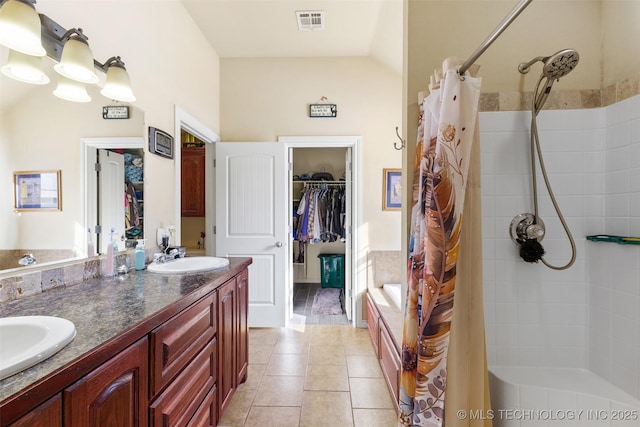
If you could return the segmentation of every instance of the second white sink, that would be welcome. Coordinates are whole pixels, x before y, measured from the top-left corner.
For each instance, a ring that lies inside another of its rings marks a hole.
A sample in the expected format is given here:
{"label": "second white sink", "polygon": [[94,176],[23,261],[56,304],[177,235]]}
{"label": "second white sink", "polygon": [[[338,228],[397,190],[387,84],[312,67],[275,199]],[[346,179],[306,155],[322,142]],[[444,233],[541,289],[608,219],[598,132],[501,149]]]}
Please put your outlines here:
{"label": "second white sink", "polygon": [[75,337],[76,332],[75,325],[68,320],[62,318],[49,316],[15,316],[17,317],[0,318],[0,380],[43,361],[59,351]]}
{"label": "second white sink", "polygon": [[201,272],[213,270],[226,267],[230,264],[227,258],[212,257],[208,256],[202,256],[200,257],[185,257],[163,263],[152,263],[148,265],[147,270],[154,273],[169,274],[182,274],[196,272]]}

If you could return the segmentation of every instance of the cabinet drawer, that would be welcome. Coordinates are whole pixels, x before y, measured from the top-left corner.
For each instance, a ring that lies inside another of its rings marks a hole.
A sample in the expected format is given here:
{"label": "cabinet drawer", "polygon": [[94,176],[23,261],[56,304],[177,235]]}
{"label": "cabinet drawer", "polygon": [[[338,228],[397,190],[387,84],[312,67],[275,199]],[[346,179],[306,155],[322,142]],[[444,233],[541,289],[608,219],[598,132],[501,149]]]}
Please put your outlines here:
{"label": "cabinet drawer", "polygon": [[171,379],[175,377],[202,348],[209,341],[215,336],[217,330],[216,293],[214,292],[185,310],[151,332],[151,396],[156,395]]}
{"label": "cabinet drawer", "polygon": [[400,357],[392,340],[383,324],[381,324],[380,333],[380,355],[381,365],[386,381],[393,396],[394,403],[398,408],[398,397],[400,368]]}
{"label": "cabinet drawer", "polygon": [[187,425],[187,427],[215,427],[217,424],[217,388],[214,384],[214,386],[207,395],[202,403],[192,418]]}
{"label": "cabinet drawer", "polygon": [[376,354],[376,355],[380,355],[379,348],[379,343],[380,339],[379,330],[379,315],[378,311],[369,294],[367,294],[366,303],[367,301],[367,325],[372,341]]}
{"label": "cabinet drawer", "polygon": [[205,347],[162,393],[150,406],[150,425],[157,427],[184,426],[194,416],[201,404],[209,395],[216,382],[217,356],[217,343],[214,337]]}

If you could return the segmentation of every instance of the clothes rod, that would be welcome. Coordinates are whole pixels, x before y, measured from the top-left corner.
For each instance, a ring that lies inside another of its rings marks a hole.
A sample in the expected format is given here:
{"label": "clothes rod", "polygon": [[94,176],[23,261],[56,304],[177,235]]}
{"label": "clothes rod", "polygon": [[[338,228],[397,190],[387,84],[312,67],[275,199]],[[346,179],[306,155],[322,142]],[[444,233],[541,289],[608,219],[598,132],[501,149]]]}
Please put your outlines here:
{"label": "clothes rod", "polygon": [[533,0],[521,0],[507,16],[503,20],[476,50],[463,64],[458,70],[458,74],[462,76],[500,35],[519,15],[531,2]]}

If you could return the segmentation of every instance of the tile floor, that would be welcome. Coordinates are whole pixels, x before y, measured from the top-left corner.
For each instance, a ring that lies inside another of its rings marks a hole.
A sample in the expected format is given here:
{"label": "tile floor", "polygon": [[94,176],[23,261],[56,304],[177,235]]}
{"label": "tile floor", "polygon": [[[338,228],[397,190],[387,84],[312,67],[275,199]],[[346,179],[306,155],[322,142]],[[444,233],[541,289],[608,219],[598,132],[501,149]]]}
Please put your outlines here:
{"label": "tile floor", "polygon": [[321,284],[309,283],[294,283],[294,289],[293,312],[293,320],[295,323],[316,324],[350,325],[350,323],[345,314],[337,315],[312,314],[312,305],[316,291],[321,288]]}
{"label": "tile floor", "polygon": [[219,425],[225,427],[286,427],[290,426],[301,427],[397,427],[396,412],[367,330],[344,325],[311,325],[300,324],[285,328],[271,328],[249,329],[249,364],[247,381],[239,386]]}

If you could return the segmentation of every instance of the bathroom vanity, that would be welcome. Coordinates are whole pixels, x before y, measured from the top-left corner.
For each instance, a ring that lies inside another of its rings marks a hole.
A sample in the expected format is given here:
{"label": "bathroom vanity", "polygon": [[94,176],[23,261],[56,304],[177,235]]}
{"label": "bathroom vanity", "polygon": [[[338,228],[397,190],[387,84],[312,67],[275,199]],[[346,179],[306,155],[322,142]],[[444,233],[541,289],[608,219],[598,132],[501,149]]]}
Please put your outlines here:
{"label": "bathroom vanity", "polygon": [[251,258],[232,258],[227,268],[205,273],[166,276],[140,271],[110,279],[96,278],[75,286],[50,290],[41,294],[0,305],[0,317],[40,314],[62,317],[72,321],[76,325],[77,334],[74,340],[54,356],[22,372],[0,381],[0,426],[78,426],[101,425],[138,426],[215,426],[229,403],[238,385],[246,380],[248,363],[248,268]]}

